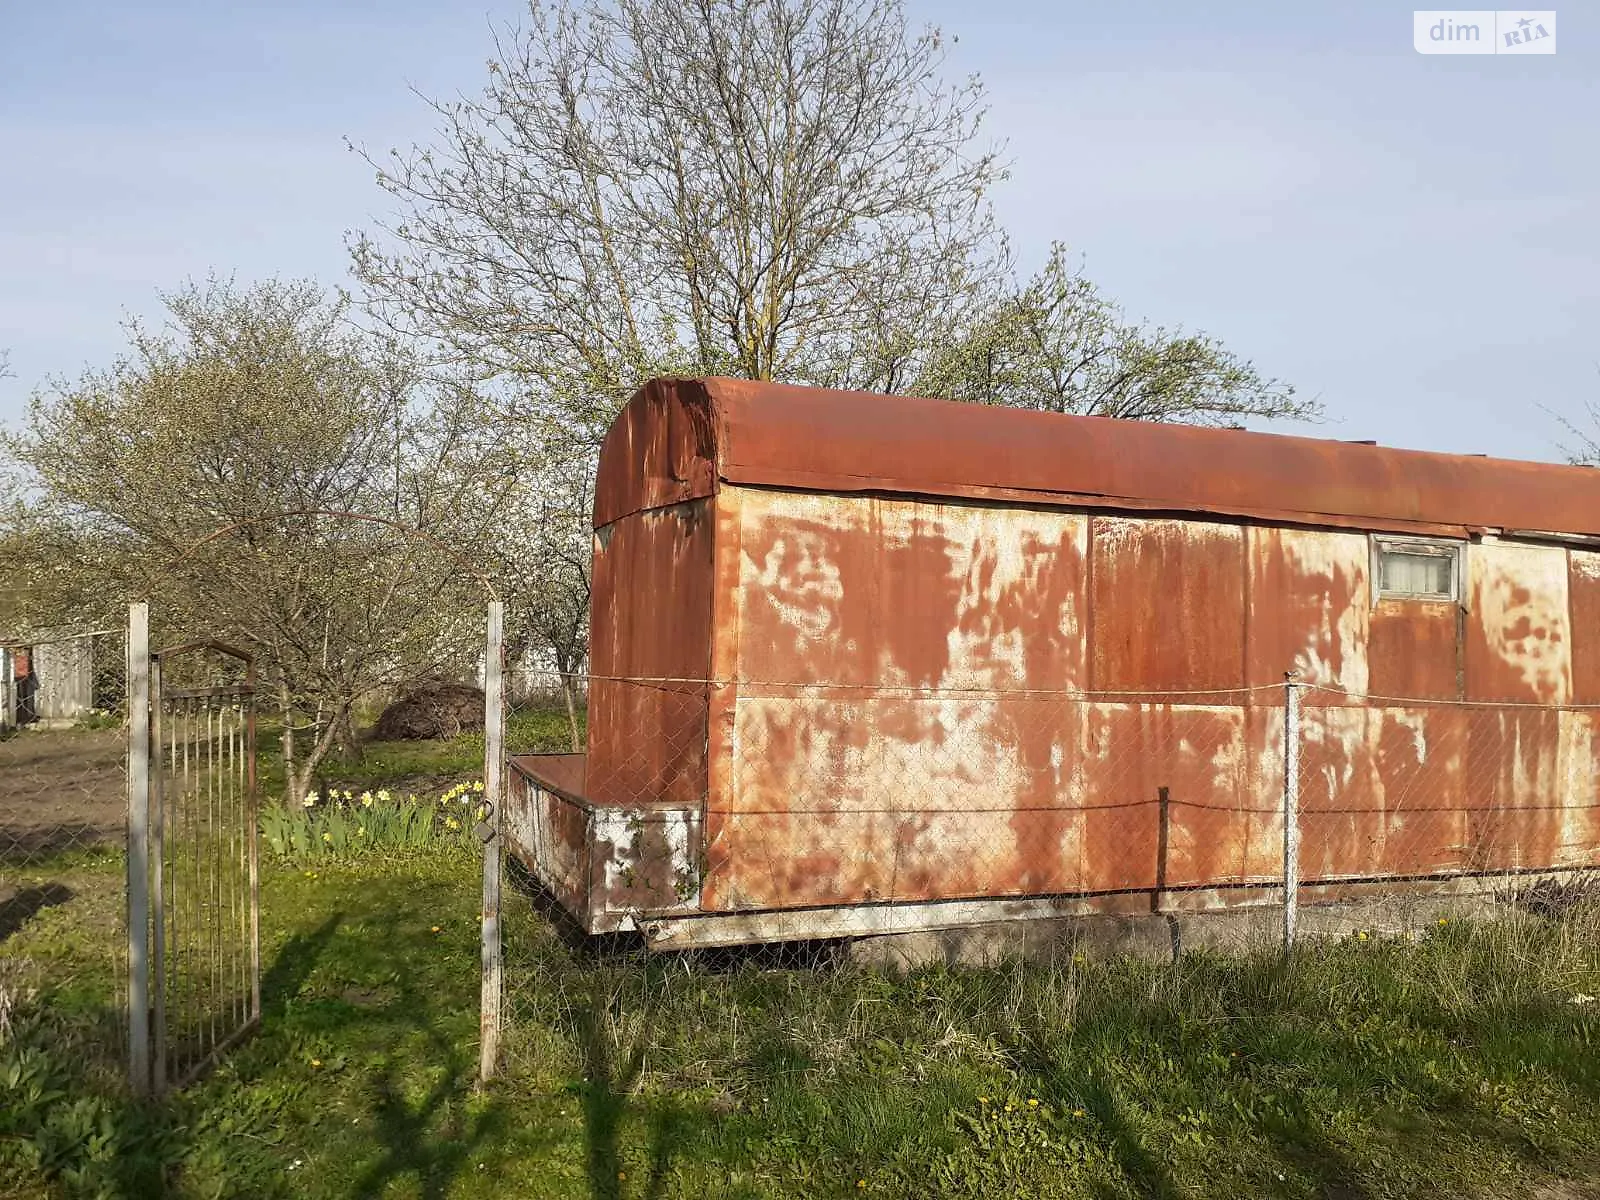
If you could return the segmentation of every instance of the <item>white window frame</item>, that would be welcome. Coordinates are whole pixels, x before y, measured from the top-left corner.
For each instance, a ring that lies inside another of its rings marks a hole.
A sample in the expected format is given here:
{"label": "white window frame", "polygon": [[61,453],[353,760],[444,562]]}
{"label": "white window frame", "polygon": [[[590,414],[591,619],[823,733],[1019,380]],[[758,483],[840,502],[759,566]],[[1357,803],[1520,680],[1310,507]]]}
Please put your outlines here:
{"label": "white window frame", "polygon": [[[1373,606],[1386,599],[1426,603],[1444,603],[1464,606],[1466,559],[1466,542],[1458,540],[1404,535],[1372,534],[1370,538],[1370,580]],[[1413,592],[1382,588],[1382,555],[1386,551],[1426,555],[1449,559],[1451,566],[1451,589],[1448,595],[1430,592]]]}

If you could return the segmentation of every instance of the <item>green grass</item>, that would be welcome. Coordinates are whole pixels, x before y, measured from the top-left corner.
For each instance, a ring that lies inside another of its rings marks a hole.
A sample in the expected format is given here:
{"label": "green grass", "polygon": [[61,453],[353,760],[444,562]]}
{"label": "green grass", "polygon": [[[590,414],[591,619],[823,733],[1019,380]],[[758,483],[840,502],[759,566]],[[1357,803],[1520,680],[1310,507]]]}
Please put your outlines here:
{"label": "green grass", "polygon": [[[512,904],[508,1076],[485,1093],[475,1091],[478,952],[476,864],[464,855],[268,871],[262,896],[267,925],[264,1029],[210,1078],[151,1112],[110,1101],[105,1073],[80,1061],[108,992],[94,934],[117,879],[114,863],[73,868],[74,900],[41,911],[5,947],[69,986],[49,992],[35,1045],[73,1050],[57,1084],[92,1107],[46,1132],[52,1172],[79,1171],[67,1194],[149,1196],[162,1179],[176,1196],[727,1197],[834,1196],[1532,1196],[1544,1181],[1594,1179],[1600,1159],[1600,1062],[1596,1005],[1572,999],[1600,992],[1593,913],[1442,927],[1416,944],[1373,939],[1310,945],[1288,969],[1274,957],[1188,957],[1175,967],[1120,959],[978,970],[934,968],[896,975],[847,966],[769,969],[733,958],[642,961],[573,952],[520,896]],[[104,1130],[97,1146],[121,1150],[96,1169],[95,1148],[68,1146],[76,1122]],[[40,1163],[0,1150],[14,1188],[41,1178]]]}
{"label": "green grass", "polygon": [[[421,793],[431,788],[440,790],[464,776],[481,778],[484,762],[484,738],[480,732],[442,741],[363,742],[359,758],[331,752],[318,771],[320,791],[334,787],[359,791],[383,788]],[[529,707],[510,711],[506,725],[506,745],[509,753],[566,752],[571,748],[569,725],[563,708]],[[279,726],[263,718],[258,725],[258,778],[263,796],[280,796],[285,792]],[[580,713],[580,734],[584,730]]]}
{"label": "green grass", "polygon": [[[604,1197],[1189,1197],[1600,1197],[1600,1026],[1600,942],[1600,911],[1580,906],[1558,920],[1518,913],[1484,924],[1449,922],[1415,942],[1368,937],[1307,944],[1287,966],[1273,950],[1231,958],[1189,953],[1176,966],[1120,958],[889,973],[820,958],[802,965],[728,953],[644,960],[611,947],[571,948],[521,891],[507,892],[509,1029],[503,1078],[477,1089],[479,866],[471,845],[442,839],[412,853],[399,847],[285,863],[269,854],[263,880],[264,1021],[261,1031],[205,1080],[162,1105],[135,1106],[115,1086],[114,946],[121,866],[117,855],[82,852],[6,878],[40,901],[0,945],[0,986],[25,994],[0,1045],[0,1194],[11,1196]],[[455,782],[477,774],[468,745],[396,749],[393,770]],[[395,786],[372,774],[339,785]]]}

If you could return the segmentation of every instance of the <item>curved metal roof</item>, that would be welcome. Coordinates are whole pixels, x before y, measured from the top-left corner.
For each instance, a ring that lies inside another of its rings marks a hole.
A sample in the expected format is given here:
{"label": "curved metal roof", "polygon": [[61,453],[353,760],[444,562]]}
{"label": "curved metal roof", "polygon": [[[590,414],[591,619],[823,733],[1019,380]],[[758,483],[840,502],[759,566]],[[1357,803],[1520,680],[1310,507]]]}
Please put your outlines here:
{"label": "curved metal roof", "polygon": [[1455,535],[1473,532],[1543,533],[1600,537],[1600,472],[1590,468],[1415,451],[1305,437],[1037,412],[923,398],[827,390],[725,378],[652,380],[636,393],[608,432],[602,448],[595,512],[597,529],[631,512],[713,494],[720,482],[818,491],[899,494],[983,501],[1211,514],[1298,524]]}

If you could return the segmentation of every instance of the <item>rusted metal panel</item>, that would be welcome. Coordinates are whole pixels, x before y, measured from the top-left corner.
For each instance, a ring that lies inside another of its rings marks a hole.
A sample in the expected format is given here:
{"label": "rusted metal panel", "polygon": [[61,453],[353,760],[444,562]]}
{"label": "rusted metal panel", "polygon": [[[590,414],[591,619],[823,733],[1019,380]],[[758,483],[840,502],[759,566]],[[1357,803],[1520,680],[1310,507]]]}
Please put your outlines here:
{"label": "rusted metal panel", "polygon": [[735,676],[747,681],[997,689],[1071,689],[1085,687],[1083,614],[1086,610],[1083,565],[1087,520],[1078,514],[737,489],[740,496],[739,642]]}
{"label": "rusted metal panel", "polygon": [[[1271,694],[1266,702],[1219,708],[1190,710],[1194,715],[1168,729],[1178,743],[1164,752],[1178,761],[1160,775],[1169,791],[1171,828],[1165,883],[1167,887],[1270,882],[1281,878],[1283,827],[1284,712]],[[1195,738],[1195,723],[1213,730],[1211,747]]]}
{"label": "rusted metal panel", "polygon": [[1565,867],[1593,867],[1600,864],[1600,783],[1600,710],[1563,710],[1560,714],[1559,780],[1553,792],[1559,803],[1556,839],[1551,856],[1551,865]]}
{"label": "rusted metal panel", "polygon": [[1304,721],[1300,804],[1302,877],[1310,882],[1381,876],[1421,875],[1464,869],[1466,816],[1463,801],[1469,717],[1461,708],[1350,707],[1328,709]]}
{"label": "rusted metal panel", "polygon": [[1343,703],[1367,693],[1369,681],[1370,554],[1367,536],[1353,533],[1255,526],[1247,529],[1250,563],[1245,623],[1246,685],[1254,687],[1282,683],[1288,670],[1309,687],[1302,695],[1305,704]]}
{"label": "rusted metal panel", "polygon": [[[1275,710],[1234,707],[1105,704],[1060,697],[820,695],[796,689],[793,695],[742,696],[738,706],[733,794],[726,809],[708,814],[718,832],[712,843],[704,907],[730,910],[959,897],[1073,893],[1177,886],[1268,881],[1277,869],[1282,832],[1273,780],[1281,792],[1282,718]],[[1161,793],[1166,792],[1170,825],[1162,861]]]}
{"label": "rusted metal panel", "polygon": [[1486,542],[1471,547],[1468,555],[1469,599],[1466,626],[1466,694],[1471,699],[1557,704],[1571,700],[1571,633],[1569,621],[1567,552],[1563,548]]}
{"label": "rusted metal panel", "polygon": [[1467,859],[1471,870],[1481,871],[1520,869],[1549,865],[1563,839],[1561,831],[1563,802],[1559,790],[1560,771],[1561,715],[1557,710],[1528,707],[1472,710],[1467,741],[1466,785],[1461,795],[1466,808]]}
{"label": "rusted metal panel", "polygon": [[1584,468],[1421,452],[1281,435],[1023,411],[914,397],[853,393],[732,379],[652,380],[625,408],[605,440],[597,488],[596,525],[604,525],[632,511],[711,494],[718,481],[838,493],[872,492],[1218,514],[1282,523],[1461,536],[1472,530],[1529,529],[1600,536],[1600,474]]}
{"label": "rusted metal panel", "polygon": [[1062,776],[1074,756],[1076,710],[1058,701],[954,695],[931,698],[905,694],[820,694],[794,689],[794,695],[741,695],[736,715],[732,793],[708,815],[714,833],[709,848],[705,907],[730,909],[1064,890],[1063,862],[1078,860],[1070,846],[1084,815],[1065,810],[1069,795]]}
{"label": "rusted metal panel", "polygon": [[862,394],[715,378],[702,383],[718,413],[718,474],[729,482],[843,493],[868,491],[1022,501],[1070,498],[1069,503],[1232,515],[1276,522],[1403,531],[1519,528],[1600,535],[1600,473],[1583,468],[1409,451],[1310,438],[1033,412],[910,397]]}
{"label": "rusted metal panel", "polygon": [[[1336,889],[1379,878],[1585,865],[1595,860],[1594,794],[1600,739],[1594,714],[1558,710],[1600,672],[1571,642],[1600,616],[1600,555],[1493,541],[1469,548],[1465,604],[1373,598],[1367,530],[1465,534],[1503,526],[1600,533],[1600,480],[1594,473],[1253,435],[1090,420],[714,380],[656,383],[634,400],[607,439],[596,510],[590,749],[578,786],[575,765],[540,768],[521,792],[536,849],[592,930],[726,917],[796,935],[853,906],[946,922],[960,905],[1023,905],[1118,895],[1259,897],[1282,870],[1283,672],[1308,682],[1300,758],[1303,874],[1311,888]],[[1527,708],[1461,705],[1462,692]]]}
{"label": "rusted metal panel", "polygon": [[593,865],[591,876],[591,926],[594,930],[633,928],[645,915],[698,910],[701,881],[701,815],[698,808],[621,806],[595,808],[592,819]]}
{"label": "rusted metal panel", "polygon": [[1370,614],[1367,654],[1370,694],[1382,698],[1444,700],[1460,698],[1460,607],[1450,602],[1381,599]]}
{"label": "rusted metal panel", "polygon": [[1572,701],[1579,704],[1600,703],[1600,553],[1573,549],[1568,552],[1568,589],[1570,618],[1572,630],[1571,657]]}
{"label": "rusted metal panel", "polygon": [[567,787],[583,778],[583,755],[524,755],[510,759],[505,829],[510,849],[591,934],[632,929],[645,914],[697,911],[701,866],[700,814],[698,809],[659,805],[594,805]]}
{"label": "rusted metal panel", "polygon": [[575,772],[559,769],[553,772],[538,760],[557,756],[512,756],[506,782],[504,833],[509,851],[518,858],[567,910],[586,925],[590,901],[588,876],[592,857],[592,833],[588,819],[590,807],[573,792],[549,786],[547,775],[557,773],[570,780]]}
{"label": "rusted metal panel", "polygon": [[717,410],[705,386],[691,381],[655,380],[640,389],[619,414],[602,443],[596,485],[594,524],[598,529],[641,510],[665,507],[712,495],[716,489]]}
{"label": "rusted metal panel", "polygon": [[612,523],[596,534],[593,564],[590,654],[593,675],[589,695],[587,798],[603,803],[664,801],[698,804],[704,797],[706,774],[707,675],[710,655],[713,519],[711,499],[637,512]]}
{"label": "rusted metal panel", "polygon": [[1186,691],[1236,689],[1244,685],[1245,541],[1241,526],[1178,519],[1096,516],[1092,521],[1090,622],[1091,686],[1094,691]]}

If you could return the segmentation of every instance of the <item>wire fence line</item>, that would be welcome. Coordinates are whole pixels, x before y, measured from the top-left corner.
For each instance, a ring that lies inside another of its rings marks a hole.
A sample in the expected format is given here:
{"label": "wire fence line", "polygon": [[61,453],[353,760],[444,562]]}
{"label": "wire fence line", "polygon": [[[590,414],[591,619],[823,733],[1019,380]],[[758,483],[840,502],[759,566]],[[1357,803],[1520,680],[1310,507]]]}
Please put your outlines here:
{"label": "wire fence line", "polygon": [[[13,633],[0,649],[0,1010],[11,1012],[19,1001],[48,984],[71,988],[81,1000],[71,1011],[72,1037],[92,1053],[88,1068],[110,1082],[123,1078],[126,1058],[128,969],[124,853],[127,831],[127,656],[126,631],[40,632],[25,640]],[[49,926],[57,910],[70,903],[89,908],[95,914],[87,944],[71,958],[20,949],[16,934],[31,922]]]}
{"label": "wire fence line", "polygon": [[[93,892],[103,900],[107,989],[96,1033],[112,1062],[134,1057],[140,1029],[150,1030],[148,1079],[179,1084],[214,1059],[260,1015],[256,837],[276,862],[314,866],[319,855],[426,854],[461,862],[461,887],[482,890],[481,1073],[547,1071],[611,968],[662,951],[725,953],[762,963],[808,962],[879,935],[905,934],[997,953],[1014,944],[991,933],[1037,927],[1046,946],[1080,937],[1079,917],[1250,920],[1288,947],[1301,932],[1383,925],[1411,931],[1474,896],[1508,892],[1554,902],[1600,863],[1600,707],[1373,697],[1300,681],[1245,689],[1137,693],[568,674],[558,694],[538,693],[501,656],[501,620],[492,606],[487,623],[482,779],[433,797],[328,789],[294,813],[272,798],[256,813],[256,751],[245,668],[216,654],[156,662],[149,699],[134,695],[126,634],[91,633],[60,653],[30,647],[7,663],[13,715],[0,739],[0,988],[49,967],[10,952],[9,932],[68,898]],[[564,710],[533,741],[516,710],[527,696]],[[129,936],[143,928],[148,994],[129,998]],[[144,813],[149,866],[130,870],[128,814]],[[72,728],[41,715],[66,706],[64,688],[80,688]],[[149,796],[129,795],[143,745]],[[27,708],[13,681],[33,677]]]}
{"label": "wire fence line", "polygon": [[503,1058],[485,1052],[484,1071],[516,1066],[520,1035],[549,1018],[547,924],[564,922],[574,937],[620,937],[640,951],[743,946],[781,957],[796,944],[901,933],[958,937],[1036,917],[1272,918],[1285,951],[1302,932],[1380,928],[1411,933],[1478,898],[1548,896],[1580,885],[1600,863],[1600,706],[1371,696],[1304,682],[1291,674],[1278,686],[1196,692],[1086,692],[669,677],[583,676],[589,721],[582,753],[528,754],[514,743],[492,842],[509,884],[496,898],[494,1009],[485,1008],[486,1037],[504,1038]]}
{"label": "wire fence line", "polygon": [[[6,646],[4,726],[0,726],[0,1011],[44,988],[73,994],[73,1003],[59,1013],[61,1042],[92,1058],[88,1068],[98,1081],[144,1094],[184,1085],[205,1070],[260,1017],[255,744],[251,679],[238,653],[203,642],[159,652],[150,646],[148,605],[134,604],[126,630],[72,635],[54,632]],[[48,930],[71,905],[69,944],[57,955]]]}

